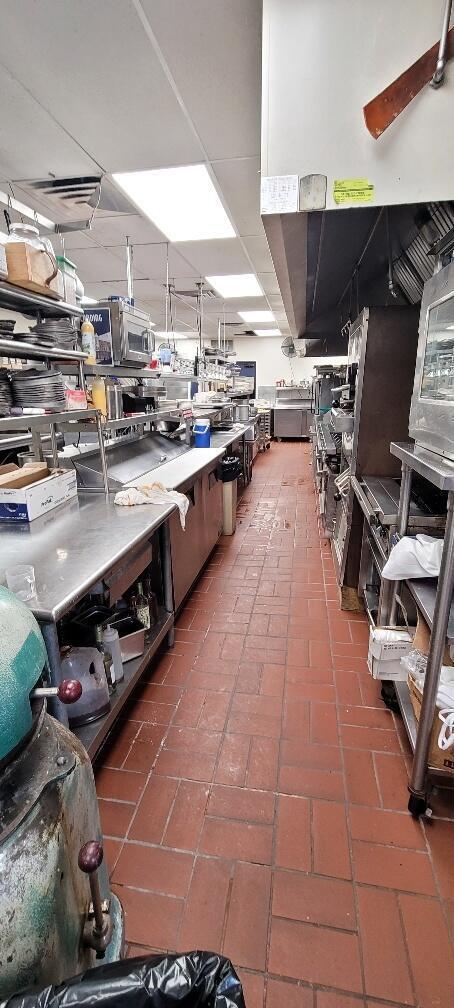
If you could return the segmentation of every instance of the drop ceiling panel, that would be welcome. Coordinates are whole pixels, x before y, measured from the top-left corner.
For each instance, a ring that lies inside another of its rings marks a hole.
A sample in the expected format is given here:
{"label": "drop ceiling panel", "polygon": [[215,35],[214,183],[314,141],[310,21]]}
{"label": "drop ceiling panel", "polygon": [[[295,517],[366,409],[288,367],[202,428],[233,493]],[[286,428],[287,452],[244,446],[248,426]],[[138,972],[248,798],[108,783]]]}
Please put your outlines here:
{"label": "drop ceiling panel", "polygon": [[199,242],[176,243],[174,247],[190,262],[201,276],[250,272],[250,264],[242,249],[239,239],[228,239]]}
{"label": "drop ceiling panel", "polygon": [[243,156],[257,156],[260,151],[261,28],[262,6],[258,0],[230,0],[226,3],[207,0],[142,0],[142,6],[210,159]]}
{"label": "drop ceiling panel", "polygon": [[[97,167],[77,144],[20,84],[14,78],[5,67],[0,66],[0,84],[1,104],[0,127],[0,170],[8,179],[31,178],[45,176],[50,172],[57,174],[92,172]],[[0,47],[9,47],[4,22],[4,5],[1,6],[2,28],[0,35]],[[14,34],[19,43],[21,51],[20,63],[24,64],[23,53],[23,35],[14,28]]]}
{"label": "drop ceiling panel", "polygon": [[[150,277],[165,284],[166,280],[166,245],[151,245],[134,245],[134,272],[140,273],[145,277]],[[169,275],[172,277],[176,275],[191,277],[194,272],[192,265],[188,264],[185,258],[176,251],[174,246],[169,245]],[[185,286],[189,285],[186,279]]]}
{"label": "drop ceiling panel", "polygon": [[227,206],[231,212],[240,235],[263,235],[263,227],[260,215],[260,158],[252,158],[228,160],[216,162],[213,166],[214,173],[218,181]]}
{"label": "drop ceiling panel", "polygon": [[[70,232],[64,235],[64,244],[66,252],[72,252],[73,250],[84,249],[88,248],[93,249],[97,247],[97,244],[89,231],[78,231],[76,232]],[[61,239],[58,235],[50,238],[57,254],[61,254],[63,248]]]}
{"label": "drop ceiling panel", "polygon": [[[71,256],[77,267],[81,279],[84,284],[102,282],[108,281],[109,283],[124,280],[126,276],[126,263],[118,256],[102,248],[95,247],[91,248],[73,250]],[[117,293],[113,290],[108,293]]]}
{"label": "drop ceiling panel", "polygon": [[[2,4],[2,29],[0,39],[0,60],[104,170],[108,172],[186,163],[201,159],[200,147],[174,95],[144,30],[131,0],[81,0],[76,3],[42,0],[32,4],[27,0],[5,0]],[[30,122],[29,141],[41,146],[48,159],[51,148],[49,133]],[[17,27],[26,25],[29,38],[33,40],[24,59],[24,32]],[[18,145],[21,133],[15,132]]]}
{"label": "drop ceiling panel", "polygon": [[251,258],[256,271],[262,273],[267,273],[274,272],[273,262],[269,250],[267,240],[264,234],[261,236],[247,237],[243,238],[244,243]]}
{"label": "drop ceiling panel", "polygon": [[125,245],[127,235],[133,244],[156,243],[161,243],[165,244],[166,240],[158,229],[148,220],[139,214],[110,214],[106,216],[101,216],[96,211],[92,227],[92,233],[97,242],[106,246]]}
{"label": "drop ceiling panel", "polygon": [[[279,286],[274,271],[267,273],[259,273],[258,278],[264,292],[268,295],[268,300],[272,296],[279,296]],[[282,305],[280,297],[279,300]]]}

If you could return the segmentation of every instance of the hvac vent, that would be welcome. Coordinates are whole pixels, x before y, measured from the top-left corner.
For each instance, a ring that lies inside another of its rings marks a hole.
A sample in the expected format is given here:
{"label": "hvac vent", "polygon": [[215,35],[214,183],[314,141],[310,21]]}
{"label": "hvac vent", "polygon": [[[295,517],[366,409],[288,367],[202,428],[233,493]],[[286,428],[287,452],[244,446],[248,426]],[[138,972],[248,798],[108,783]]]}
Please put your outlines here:
{"label": "hvac vent", "polygon": [[[199,289],[197,288],[188,290],[184,290],[172,288],[171,292],[178,296],[188,298],[199,299]],[[216,294],[211,288],[207,288],[203,287],[202,292],[202,300],[208,300],[216,298]]]}
{"label": "hvac vent", "polygon": [[39,197],[40,206],[46,206],[52,219],[62,219],[71,220],[75,214],[79,216],[85,212],[86,217],[91,217],[94,209],[138,215],[137,209],[112,182],[108,176],[94,175],[86,175],[61,178],[49,178],[37,180],[16,181],[23,193],[28,193],[31,199]]}
{"label": "hvac vent", "polygon": [[393,264],[393,275],[404,293],[411,304],[416,304],[421,300],[424,284],[433,274],[434,262],[432,250],[434,242],[448,234],[454,227],[454,209],[452,203],[428,203],[428,218],[407,248]]}

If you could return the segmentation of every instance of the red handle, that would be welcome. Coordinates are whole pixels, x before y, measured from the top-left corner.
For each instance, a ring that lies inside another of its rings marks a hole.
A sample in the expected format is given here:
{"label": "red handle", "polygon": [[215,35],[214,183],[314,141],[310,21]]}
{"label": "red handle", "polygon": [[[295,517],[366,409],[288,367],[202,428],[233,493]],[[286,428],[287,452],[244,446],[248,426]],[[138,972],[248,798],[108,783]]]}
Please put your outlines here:
{"label": "red handle", "polygon": [[82,684],[77,680],[64,679],[59,686],[57,695],[60,701],[65,704],[71,704],[79,700],[82,694]]}
{"label": "red handle", "polygon": [[81,871],[87,874],[91,874],[99,868],[103,860],[103,848],[102,843],[92,840],[94,841],[89,841],[83,845],[79,852],[78,859],[78,865]]}

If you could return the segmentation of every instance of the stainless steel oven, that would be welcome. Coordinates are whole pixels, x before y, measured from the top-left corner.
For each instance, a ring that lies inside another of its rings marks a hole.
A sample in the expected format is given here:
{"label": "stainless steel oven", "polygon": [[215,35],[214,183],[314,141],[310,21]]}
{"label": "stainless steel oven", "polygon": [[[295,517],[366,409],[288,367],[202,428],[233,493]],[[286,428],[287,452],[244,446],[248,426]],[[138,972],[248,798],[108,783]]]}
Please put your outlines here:
{"label": "stainless steel oven", "polygon": [[411,405],[409,429],[410,436],[421,446],[454,461],[454,263],[450,263],[436,274],[425,284],[421,306],[419,337],[413,394]]}
{"label": "stainless steel oven", "polygon": [[149,315],[135,307],[120,301],[105,301],[85,311],[86,318],[91,321],[95,329],[97,362],[118,365],[149,364],[154,348],[154,336]]}

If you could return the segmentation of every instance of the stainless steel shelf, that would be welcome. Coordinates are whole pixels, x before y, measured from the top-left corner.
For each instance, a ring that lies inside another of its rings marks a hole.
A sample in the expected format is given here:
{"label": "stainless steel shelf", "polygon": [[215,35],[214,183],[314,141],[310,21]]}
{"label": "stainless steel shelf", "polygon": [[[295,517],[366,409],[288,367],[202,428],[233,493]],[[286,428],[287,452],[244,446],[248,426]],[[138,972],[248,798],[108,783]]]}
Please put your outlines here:
{"label": "stainless steel shelf", "polygon": [[173,613],[169,614],[161,607],[157,625],[153,628],[152,635],[147,644],[143,655],[126,663],[124,667],[124,678],[117,686],[116,692],[111,696],[111,708],[102,718],[74,729],[74,732],[84,746],[92,760],[95,758],[136,686],[166,635],[173,625],[174,620]]}
{"label": "stainless steel shelf", "polygon": [[47,318],[51,317],[55,318],[72,316],[83,317],[83,309],[59,300],[27,290],[3,280],[0,284],[0,306],[19,311],[27,315],[35,315],[39,312]]}
{"label": "stainless steel shelf", "polygon": [[0,437],[3,432],[14,431],[22,431],[35,430],[55,425],[66,424],[69,422],[84,420],[90,417],[96,418],[98,411],[93,409],[85,410],[71,410],[41,415],[37,415],[18,417],[10,417],[0,418]]}
{"label": "stainless steel shelf", "polygon": [[[437,588],[437,579],[414,579],[406,582],[411,593],[428,626],[432,630],[433,621]],[[447,642],[449,645],[454,644],[454,600],[451,605],[451,608],[447,631]]]}
{"label": "stainless steel shelf", "polygon": [[391,454],[398,458],[412,470],[424,477],[441,490],[450,491],[454,490],[454,464],[412,443],[393,443],[389,446]]}
{"label": "stainless steel shelf", "polygon": [[412,707],[408,686],[406,682],[395,682],[395,689],[403,720],[413,752],[416,744],[417,728],[417,724]]}
{"label": "stainless steel shelf", "polygon": [[4,356],[14,359],[38,360],[43,361],[50,359],[55,360],[73,360],[78,362],[86,360],[87,355],[80,351],[76,351],[51,347],[40,347],[23,341],[19,341],[0,338],[0,356]]}

